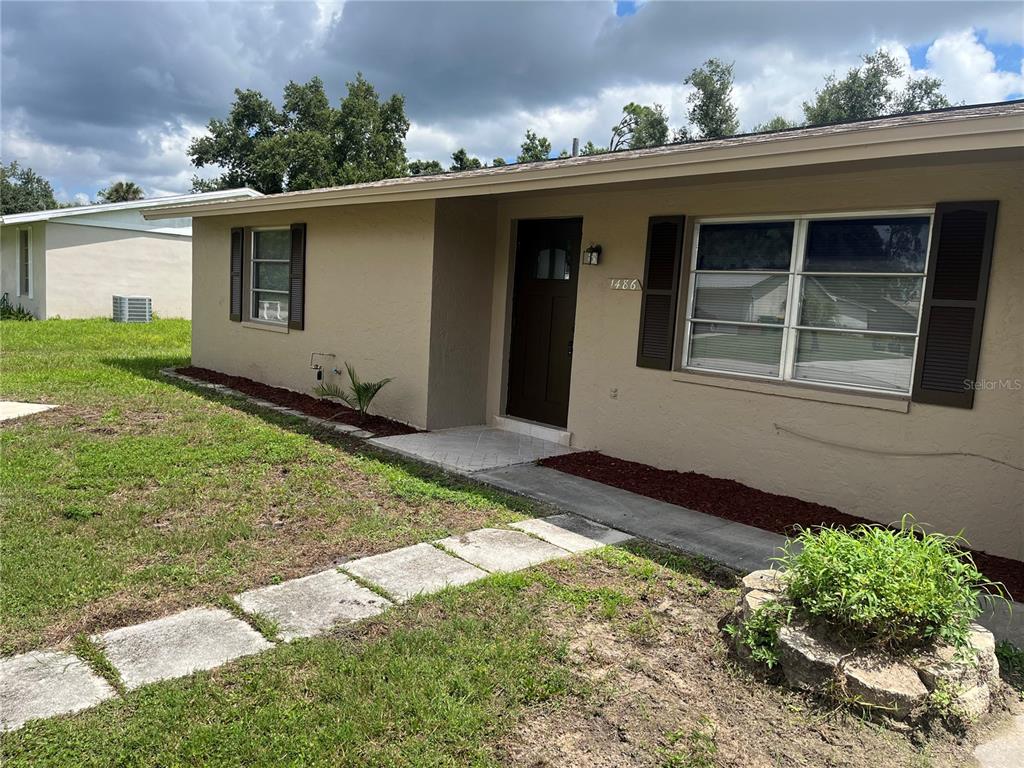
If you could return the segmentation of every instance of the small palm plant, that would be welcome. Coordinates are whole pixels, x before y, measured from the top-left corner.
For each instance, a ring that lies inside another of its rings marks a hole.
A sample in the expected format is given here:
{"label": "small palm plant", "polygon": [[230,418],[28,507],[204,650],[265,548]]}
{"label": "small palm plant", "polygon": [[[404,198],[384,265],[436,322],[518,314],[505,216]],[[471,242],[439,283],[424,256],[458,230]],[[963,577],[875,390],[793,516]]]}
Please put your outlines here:
{"label": "small palm plant", "polygon": [[346,391],[344,387],[332,384],[320,384],[316,390],[319,394],[338,399],[359,412],[361,418],[365,419],[371,402],[383,387],[393,379],[387,378],[374,382],[365,382],[360,380],[354,368],[350,363],[346,362],[345,366],[350,380],[350,389]]}

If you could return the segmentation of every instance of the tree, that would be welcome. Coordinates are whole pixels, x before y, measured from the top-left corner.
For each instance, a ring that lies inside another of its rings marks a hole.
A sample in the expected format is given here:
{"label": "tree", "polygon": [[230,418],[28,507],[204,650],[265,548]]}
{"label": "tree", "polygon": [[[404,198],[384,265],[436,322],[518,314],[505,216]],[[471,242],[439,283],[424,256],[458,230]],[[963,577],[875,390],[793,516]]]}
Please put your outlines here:
{"label": "tree", "polygon": [[216,166],[224,171],[214,179],[193,178],[194,191],[248,186],[265,193],[314,188],[376,180],[404,175],[407,169],[404,141],[409,127],[402,96],[396,94],[382,101],[371,84],[359,73],[354,81],[347,83],[347,93],[337,109],[331,106],[321,78],[315,77],[305,84],[291,82],[285,87],[282,110],[258,91],[236,89],[234,102],[226,119],[210,119],[207,135],[194,139],[188,151],[195,167]]}
{"label": "tree", "polygon": [[531,130],[527,130],[517,160],[518,163],[536,162],[549,159],[552,149],[550,141],[545,137],[539,136]]}
{"label": "tree", "polygon": [[623,107],[623,116],[619,123],[613,127],[611,140],[609,144],[609,150],[630,149],[658,146],[666,143],[669,136],[668,118],[662,105],[645,106],[632,102]]}
{"label": "tree", "polygon": [[797,123],[790,121],[781,115],[776,115],[766,122],[756,125],[753,129],[753,133],[771,132],[784,130],[797,127]]}
{"label": "tree", "polygon": [[53,189],[49,181],[28,167],[21,168],[16,160],[6,165],[0,164],[0,215],[16,214],[57,208],[58,204],[54,196]]}
{"label": "tree", "polygon": [[140,200],[144,198],[144,193],[141,187],[134,182],[126,180],[120,180],[113,183],[105,189],[101,190],[97,193],[97,199],[105,203],[113,203]]}
{"label": "tree", "polygon": [[497,157],[492,160],[491,165],[495,167],[504,166],[508,164],[505,159],[501,157]]}
{"label": "tree", "polygon": [[592,141],[588,141],[580,150],[580,155],[584,156],[602,154],[609,151],[606,147],[594,145]]}
{"label": "tree", "polygon": [[464,148],[460,148],[451,155],[453,163],[450,167],[449,171],[463,171],[479,169],[483,167],[482,162],[477,157],[469,156],[467,152]]}
{"label": "tree", "polygon": [[414,160],[408,165],[409,174],[413,176],[442,174],[445,171],[440,162],[433,160],[426,161],[422,160]]}
{"label": "tree", "polygon": [[941,92],[942,81],[928,76],[910,80],[901,92],[895,83],[906,75],[905,67],[885,50],[862,56],[863,65],[850,69],[842,79],[837,79],[834,73],[826,75],[824,87],[816,91],[814,100],[803,105],[806,120],[809,125],[817,125],[873,118],[897,113],[950,106],[949,101]]}
{"label": "tree", "polygon": [[[735,134],[738,130],[737,110],[731,99],[731,92],[733,85],[733,64],[726,64],[715,58],[710,58],[700,67],[693,70],[684,82],[697,90],[688,97],[690,108],[688,114],[690,123],[700,131],[700,136],[708,139],[721,138]],[[689,132],[677,133],[677,140],[689,140]]]}

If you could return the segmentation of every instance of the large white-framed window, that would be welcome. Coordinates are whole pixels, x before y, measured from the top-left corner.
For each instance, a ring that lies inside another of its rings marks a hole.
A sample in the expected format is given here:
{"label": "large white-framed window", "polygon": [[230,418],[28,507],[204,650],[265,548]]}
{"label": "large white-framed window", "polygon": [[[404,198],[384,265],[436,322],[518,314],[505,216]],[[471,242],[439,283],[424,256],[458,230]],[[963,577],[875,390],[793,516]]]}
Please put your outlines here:
{"label": "large white-framed window", "polygon": [[284,325],[288,323],[289,304],[289,282],[291,235],[289,226],[269,228],[256,228],[251,231],[250,296],[250,319],[257,321]]}
{"label": "large white-framed window", "polygon": [[33,269],[32,246],[32,228],[25,227],[17,229],[17,296],[33,299]]}
{"label": "large white-framed window", "polygon": [[778,217],[703,219],[695,224],[689,269],[689,287],[682,364],[684,369],[877,392],[909,394],[912,387],[933,211],[909,210]]}

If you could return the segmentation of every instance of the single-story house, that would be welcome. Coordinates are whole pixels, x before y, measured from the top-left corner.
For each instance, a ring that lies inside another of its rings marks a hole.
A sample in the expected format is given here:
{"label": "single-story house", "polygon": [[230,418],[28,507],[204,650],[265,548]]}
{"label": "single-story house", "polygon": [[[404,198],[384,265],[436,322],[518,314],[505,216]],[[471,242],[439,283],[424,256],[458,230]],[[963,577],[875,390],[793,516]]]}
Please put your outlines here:
{"label": "single-story house", "polygon": [[1024,558],[1024,102],[1017,101],[552,161],[148,210],[146,217],[193,217],[193,364],[308,393],[314,388],[313,352],[351,362],[364,379],[395,377],[375,402],[378,413],[430,430],[482,423],[523,431],[663,468],[700,471],[888,523],[907,513],[948,533],[963,530],[973,546],[1001,555]]}
{"label": "single-story house", "polygon": [[115,203],[90,205],[0,216],[0,290],[12,305],[23,307],[39,319],[111,317],[113,295],[138,295],[151,297],[153,311],[162,317],[191,317],[192,272],[191,219],[186,216],[151,222],[142,217],[145,210],[171,205],[255,198],[261,193],[250,189],[236,189]]}

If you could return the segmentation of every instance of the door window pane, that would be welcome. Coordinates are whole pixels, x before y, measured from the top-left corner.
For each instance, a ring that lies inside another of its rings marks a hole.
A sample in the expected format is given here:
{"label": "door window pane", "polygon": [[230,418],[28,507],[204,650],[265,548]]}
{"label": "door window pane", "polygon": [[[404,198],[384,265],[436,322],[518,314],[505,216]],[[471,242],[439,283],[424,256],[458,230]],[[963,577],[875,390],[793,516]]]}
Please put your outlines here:
{"label": "door window pane", "polygon": [[253,302],[252,315],[254,319],[282,323],[288,321],[288,311],[289,303],[287,294],[253,291]]}
{"label": "door window pane", "polygon": [[799,331],[793,379],[827,383],[833,383],[905,392],[910,388],[915,342],[914,337],[904,337],[842,332],[812,331]]}
{"label": "door window pane", "polygon": [[804,270],[811,272],[843,272],[924,273],[930,221],[928,217],[891,217],[848,220],[815,220],[808,223],[807,245]]}
{"label": "door window pane", "polygon": [[859,330],[916,333],[920,310],[923,278],[914,276],[900,277],[842,277],[808,276],[803,279],[800,325],[827,328],[845,328]]}
{"label": "door window pane", "polygon": [[285,262],[258,262],[253,262],[253,288],[283,291],[288,291],[289,275],[289,264]]}
{"label": "door window pane", "polygon": [[568,252],[564,249],[556,248],[538,250],[534,276],[538,279],[546,279],[567,280],[571,279]]}
{"label": "door window pane", "polygon": [[788,270],[790,266],[795,222],[782,222],[702,224],[699,231],[697,255],[697,268],[701,270]]}
{"label": "door window pane", "polygon": [[778,376],[779,372],[783,331],[779,328],[731,325],[720,323],[695,323],[691,324],[688,363],[691,367],[772,376]]}
{"label": "door window pane", "polygon": [[253,259],[279,260],[289,261],[291,244],[291,233],[289,229],[277,229],[273,230],[261,230],[253,232]]}
{"label": "door window pane", "polygon": [[784,275],[774,275],[739,273],[697,273],[695,277],[693,316],[705,320],[724,320],[776,324],[783,324],[785,320],[789,276]]}

